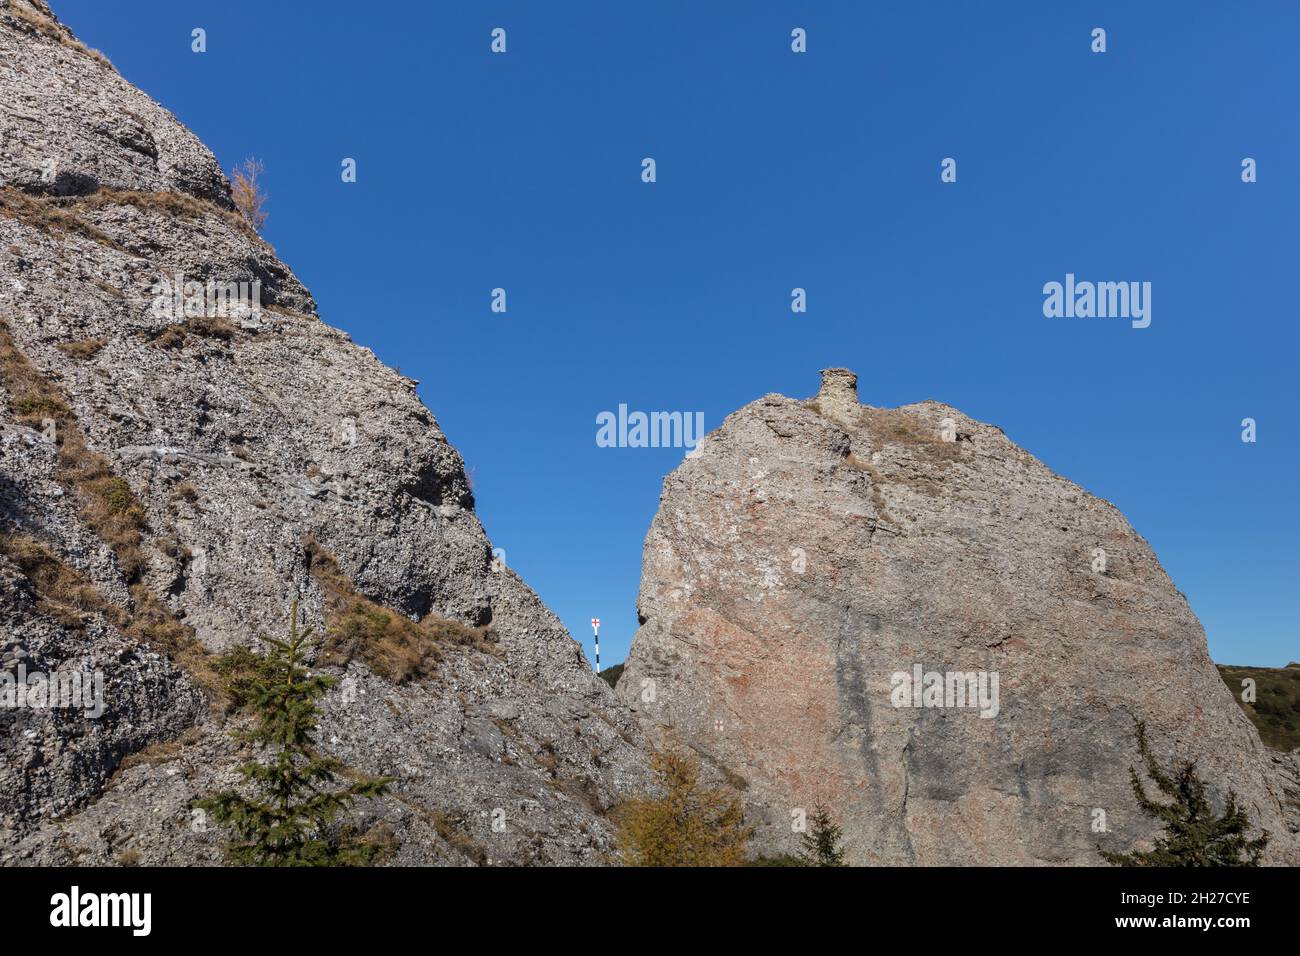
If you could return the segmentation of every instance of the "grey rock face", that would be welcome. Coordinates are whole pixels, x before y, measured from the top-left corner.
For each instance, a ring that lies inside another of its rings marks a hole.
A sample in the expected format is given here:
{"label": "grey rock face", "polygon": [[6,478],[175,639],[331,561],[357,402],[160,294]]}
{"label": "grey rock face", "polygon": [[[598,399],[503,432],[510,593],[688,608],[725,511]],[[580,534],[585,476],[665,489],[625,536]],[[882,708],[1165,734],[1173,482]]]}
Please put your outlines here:
{"label": "grey rock face", "polygon": [[[30,581],[6,555],[0,554],[0,704],[0,830],[13,834],[35,820],[72,811],[104,786],[123,757],[161,739],[177,736],[207,712],[206,700],[190,680],[171,663],[148,647],[137,646],[99,615],[87,614],[82,625],[52,617],[43,607]],[[29,429],[7,427],[0,431],[0,532],[18,528],[50,545],[123,603],[126,598],[105,547],[81,525],[74,508],[52,477],[53,445]],[[19,684],[29,685],[35,676],[45,695],[18,700]],[[67,689],[56,702],[49,691],[51,684]],[[0,404],[8,405],[0,389]]]}
{"label": "grey rock face", "polygon": [[55,19],[45,0],[12,0],[0,14],[6,23],[0,35],[0,64],[6,96],[0,104],[0,114],[6,133],[4,154],[0,156],[0,182],[55,195],[85,195],[101,187],[122,190],[161,190],[192,194],[233,209],[225,179],[210,152],[151,98],[117,78],[107,66],[75,48],[72,33]]}
{"label": "grey rock face", "polygon": [[[890,411],[857,405],[852,372],[834,368],[814,401],[768,395],[733,414],[665,481],[660,506],[645,543],[639,629],[617,693],[635,707],[650,731],[696,749],[746,783],[762,846],[772,851],[793,849],[792,813],[822,800],[843,826],[851,862],[862,864],[1096,864],[1096,845],[1125,850],[1154,832],[1132,797],[1127,769],[1137,761],[1133,721],[1141,719],[1160,758],[1195,758],[1219,800],[1233,787],[1255,821],[1273,834],[1272,860],[1294,859],[1295,843],[1284,819],[1284,786],[1258,736],[1215,672],[1200,625],[1146,544],[1115,508],[1053,473],[993,428],[932,400]],[[971,707],[954,692],[914,696],[899,677],[928,672],[971,674]]]}
{"label": "grey rock face", "polygon": [[[395,829],[405,863],[600,863],[611,842],[606,811],[621,794],[646,783],[638,729],[553,614],[510,569],[493,566],[460,459],[407,380],[319,319],[310,295],[269,247],[235,219],[227,181],[212,154],[172,116],[103,63],[69,44],[62,26],[33,28],[30,14],[52,17],[43,3],[0,9],[0,183],[9,199],[0,210],[0,315],[27,361],[62,392],[89,445],[106,456],[147,512],[145,584],[215,652],[284,632],[291,600],[300,594],[308,624],[323,626],[323,596],[307,569],[305,541],[319,541],[365,597],[415,619],[430,613],[495,630],[500,656],[452,648],[436,678],[395,686],[353,661],[325,708],[319,741],[358,771],[396,776],[393,798],[357,810],[360,828],[381,820]],[[105,665],[109,711],[97,725],[59,715],[6,714],[0,753],[0,861],[108,863],[125,853],[146,863],[215,862],[221,835],[190,820],[189,799],[234,782],[232,767],[242,758],[192,682],[148,646],[132,646],[100,616],[74,634],[48,614],[20,570],[0,564],[0,608],[7,662],[19,644],[37,659]],[[112,551],[83,520],[53,470],[54,445],[14,419],[7,396],[0,403],[3,529],[38,540],[119,607],[132,601]],[[177,333],[177,319],[153,308],[159,278],[180,274],[186,280],[261,283],[261,310],[233,309],[222,328]],[[104,786],[124,756],[151,747]]]}

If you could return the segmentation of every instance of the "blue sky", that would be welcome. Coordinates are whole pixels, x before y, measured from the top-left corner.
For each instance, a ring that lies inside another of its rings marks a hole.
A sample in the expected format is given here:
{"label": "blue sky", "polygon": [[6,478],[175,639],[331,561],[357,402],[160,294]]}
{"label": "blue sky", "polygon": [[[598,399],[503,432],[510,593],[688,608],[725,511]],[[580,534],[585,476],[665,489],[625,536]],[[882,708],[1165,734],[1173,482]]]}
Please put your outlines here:
{"label": "blue sky", "polygon": [[[937,398],[996,425],[1055,470],[1121,507],[1204,621],[1216,661],[1278,666],[1300,658],[1297,612],[1297,281],[1300,164],[1295,57],[1300,5],[1072,3],[389,3],[160,0],[54,0],[55,13],[203,138],[226,168],[251,154],[267,164],[268,239],[317,297],[322,316],[410,376],[471,469],[480,515],[494,543],[591,652],[590,617],[602,618],[602,663],[622,661],[634,630],[642,543],[679,450],[597,448],[595,415],[618,408],[703,411],[706,428],[765,392],[810,396],[824,366],[856,369],[862,401],[881,406]],[[1152,282],[1152,326],[1138,331],[1122,320],[1044,318],[1042,285],[1065,277]],[[807,289],[808,313],[790,312],[791,288]],[[790,52],[792,28],[807,29],[808,53]],[[1242,158],[1258,160],[1258,183],[1241,183]],[[940,183],[942,158],[957,159],[957,183]],[[507,30],[507,53],[489,52],[492,28]],[[508,313],[489,310],[492,288],[506,288]],[[1107,53],[1092,54],[1090,31],[1107,29]],[[357,159],[358,182],[341,182],[342,158]],[[1257,419],[1258,442],[1242,443],[1240,421]],[[208,53],[190,52],[193,28],[206,29]],[[641,159],[656,159],[657,183],[641,182]]]}

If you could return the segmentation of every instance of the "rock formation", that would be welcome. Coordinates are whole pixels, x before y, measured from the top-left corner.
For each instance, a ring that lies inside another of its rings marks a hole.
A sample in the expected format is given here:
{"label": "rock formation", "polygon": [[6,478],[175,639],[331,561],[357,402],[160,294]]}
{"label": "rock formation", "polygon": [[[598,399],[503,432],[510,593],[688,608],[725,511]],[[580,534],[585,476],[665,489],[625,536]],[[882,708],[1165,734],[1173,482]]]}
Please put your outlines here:
{"label": "rock formation", "polygon": [[[244,716],[224,711],[214,670],[219,652],[285,631],[291,600],[300,594],[308,624],[364,634],[322,661],[345,681],[326,701],[320,741],[358,772],[396,776],[392,797],[359,809],[352,826],[395,834],[401,863],[599,863],[611,847],[607,811],[618,795],[644,785],[645,763],[636,727],[553,614],[510,569],[494,565],[461,462],[408,380],[319,319],[311,295],[235,210],[226,177],[210,152],[172,116],[75,40],[41,0],[12,0],[0,7],[0,654],[7,671],[103,672],[105,713],[97,719],[50,708],[0,709],[0,863],[218,862],[223,836],[190,816],[190,798],[232,785],[238,756],[227,734]],[[218,317],[174,315],[155,307],[160,281],[260,283],[261,305]],[[367,647],[366,627],[388,632],[392,647]]]}
{"label": "rock formation", "polygon": [[[512,571],[493,562],[460,458],[405,378],[319,319],[313,298],[235,208],[229,184],[211,153],[171,115],[76,40],[41,0],[0,0],[0,686],[19,674],[100,675],[104,713],[37,705],[0,707],[0,864],[221,863],[223,835],[190,812],[193,798],[232,786],[242,759],[228,732],[248,722],[223,683],[231,652],[283,631],[294,598],[327,643],[314,663],[342,680],[323,705],[319,744],[357,772],[395,777],[391,796],[356,807],[346,822],[409,864],[610,862],[612,804],[649,786],[645,734],[700,751],[717,774],[744,788],[765,852],[792,849],[791,810],[824,801],[841,822],[852,863],[1097,863],[1096,842],[1122,849],[1151,834],[1128,789],[1134,719],[1144,719],[1161,757],[1195,756],[1220,799],[1229,785],[1274,838],[1273,860],[1295,853],[1297,760],[1268,754],[1211,665],[1200,626],[1145,544],[1115,509],[1053,474],[999,432],[932,401],[891,411],[859,406],[852,372],[828,369],[816,400],[766,396],[731,416],[670,476],[646,546],[638,635],[616,693],[595,675],[557,619]],[[238,297],[209,310],[214,289],[259,289],[257,306]],[[207,311],[192,315],[186,302],[192,282]],[[934,695],[927,672],[956,677]]]}
{"label": "rock formation", "polygon": [[1274,835],[1271,860],[1293,858],[1300,815],[1271,756],[1215,671],[1199,623],[1144,541],[1115,508],[1055,474],[992,427],[932,400],[892,410],[859,405],[853,373],[830,368],[815,399],[801,401],[769,394],[731,415],[668,478],[646,542],[637,634],[618,690],[657,737],[700,751],[743,787],[760,827],[758,845],[771,853],[795,848],[792,813],[823,801],[843,826],[850,862],[860,864],[1098,864],[1097,844],[1126,850],[1153,832],[1131,794],[1127,768],[1136,761],[1135,720],[1145,720],[1153,747],[1165,762],[1194,757],[1219,801],[1231,786],[1254,819]]}

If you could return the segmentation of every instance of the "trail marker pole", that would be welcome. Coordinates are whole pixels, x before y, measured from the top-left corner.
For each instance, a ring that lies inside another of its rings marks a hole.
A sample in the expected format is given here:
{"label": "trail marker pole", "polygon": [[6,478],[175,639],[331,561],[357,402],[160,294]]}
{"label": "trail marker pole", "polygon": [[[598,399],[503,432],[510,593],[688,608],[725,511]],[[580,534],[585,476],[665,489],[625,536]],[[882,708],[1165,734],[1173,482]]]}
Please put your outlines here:
{"label": "trail marker pole", "polygon": [[595,645],[595,665],[596,673],[599,674],[601,669],[600,666],[599,641],[598,631],[600,624],[600,618],[592,618],[591,622],[593,630]]}

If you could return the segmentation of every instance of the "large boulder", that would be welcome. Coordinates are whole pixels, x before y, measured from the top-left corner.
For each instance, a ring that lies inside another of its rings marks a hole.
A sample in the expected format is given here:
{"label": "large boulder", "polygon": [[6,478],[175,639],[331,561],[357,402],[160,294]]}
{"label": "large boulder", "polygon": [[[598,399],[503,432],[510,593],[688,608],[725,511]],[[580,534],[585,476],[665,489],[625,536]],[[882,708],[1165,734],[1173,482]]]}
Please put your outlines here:
{"label": "large boulder", "polygon": [[[1235,703],[1211,662],[1202,628],[1148,546],[1116,508],[1052,472],[994,428],[933,400],[892,410],[859,405],[853,372],[832,368],[812,401],[767,395],[728,417],[668,478],[645,546],[638,629],[618,690],[665,746],[694,748],[746,791],[767,852],[793,850],[798,812],[824,802],[843,827],[850,861],[861,864],[1094,864],[1098,846],[1125,850],[1154,833],[1130,792],[1129,766],[1136,763],[1135,721],[1143,721],[1160,760],[1194,758],[1220,806],[1228,788],[1236,791],[1253,820],[1274,835],[1271,859],[1284,859],[1294,846],[1284,821],[1283,786],[1253,726]],[[927,691],[931,672],[945,677],[941,691]]]}

